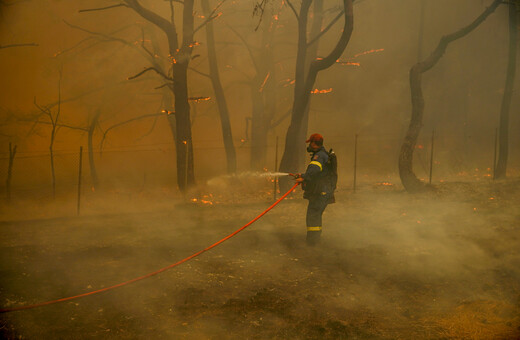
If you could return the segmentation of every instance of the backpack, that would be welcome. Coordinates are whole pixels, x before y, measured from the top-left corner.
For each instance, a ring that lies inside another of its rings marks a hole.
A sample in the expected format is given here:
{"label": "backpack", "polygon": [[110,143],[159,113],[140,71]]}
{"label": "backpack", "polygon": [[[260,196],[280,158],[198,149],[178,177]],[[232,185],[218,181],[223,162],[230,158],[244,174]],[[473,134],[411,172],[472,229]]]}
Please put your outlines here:
{"label": "backpack", "polygon": [[333,149],[330,149],[328,153],[328,160],[325,166],[328,168],[327,175],[327,179],[329,182],[331,186],[332,190],[331,196],[329,199],[328,204],[336,203],[335,198],[334,191],[336,190],[337,184],[338,175],[337,170],[337,157]]}
{"label": "backpack", "polygon": [[328,168],[328,175],[331,186],[334,192],[336,190],[338,177],[337,168],[337,157],[332,148],[328,152],[328,160],[326,164]]}

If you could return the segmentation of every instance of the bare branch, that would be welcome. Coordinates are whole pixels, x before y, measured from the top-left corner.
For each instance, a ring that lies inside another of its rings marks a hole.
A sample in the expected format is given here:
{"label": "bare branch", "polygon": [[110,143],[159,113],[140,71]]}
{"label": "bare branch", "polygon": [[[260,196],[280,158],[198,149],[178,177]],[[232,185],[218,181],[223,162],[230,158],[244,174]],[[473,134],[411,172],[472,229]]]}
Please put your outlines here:
{"label": "bare branch", "polygon": [[311,46],[311,45],[322,37],[343,15],[344,13],[344,8],[321,32],[315,37],[310,41],[307,43],[307,47]]}
{"label": "bare branch", "polygon": [[140,120],[145,118],[154,117],[165,115],[165,111],[160,113],[146,114],[141,116],[135,117],[125,121],[120,122],[108,128],[104,131],[102,139],[100,143],[100,150],[102,150],[104,142],[106,138],[108,132],[113,129],[129,123],[135,121]]}
{"label": "bare branch", "polygon": [[259,68],[255,58],[255,56],[251,48],[246,39],[239,34],[232,26],[226,25],[236,36],[240,39],[247,49],[250,56],[252,62],[254,66],[258,73]]}
{"label": "bare branch", "polygon": [[154,71],[158,74],[162,76],[163,78],[168,80],[173,81],[173,78],[169,77],[160,70],[154,67],[149,67],[147,68],[135,75],[126,79],[130,80],[134,79],[149,71]]}
{"label": "bare branch", "polygon": [[177,49],[177,44],[175,27],[173,23],[154,12],[148,9],[143,7],[137,0],[124,0],[126,4],[127,4],[136,12],[145,19],[149,21],[157,26],[166,33],[172,35],[170,36],[176,40],[173,43],[173,47]]}
{"label": "bare branch", "polygon": [[38,44],[34,43],[18,43],[18,44],[0,45],[0,49],[9,48],[18,47],[35,46],[39,46]]}
{"label": "bare branch", "polygon": [[195,28],[193,33],[195,33],[203,27],[209,22],[219,17],[221,15],[219,14],[215,14],[216,12],[222,5],[226,0],[222,0],[212,11],[208,16],[204,22],[200,24],[197,28]]}
{"label": "bare branch", "polygon": [[126,4],[121,4],[123,3],[119,4],[104,7],[100,8],[85,9],[79,10],[80,14],[82,12],[99,11],[113,8],[118,7],[130,7]]}
{"label": "bare branch", "polygon": [[210,75],[197,70],[196,69],[192,67],[188,67],[188,69],[202,76],[209,78],[211,78]]}
{"label": "bare branch", "polygon": [[173,84],[171,83],[164,83],[164,84],[154,88],[155,90],[160,89],[167,86],[171,86]]}
{"label": "bare branch", "polygon": [[[33,119],[29,118],[23,118],[18,120],[21,122],[31,122],[37,124],[52,125],[52,123],[48,121],[44,121],[38,120],[34,121]],[[85,127],[73,126],[65,124],[56,124],[56,127],[60,127],[67,128],[75,130],[88,131],[88,128]]]}
{"label": "bare branch", "polygon": [[142,35],[141,46],[146,53],[153,59],[155,58],[155,55],[149,50],[148,49],[145,44],[145,37],[144,28],[142,28],[141,31],[142,31]]}
{"label": "bare branch", "polygon": [[299,16],[296,10],[290,1],[291,0],[286,0],[287,3],[293,12],[297,20],[298,22],[299,20]]}
{"label": "bare branch", "polygon": [[105,34],[91,31],[78,26],[73,25],[64,20],[63,20],[65,24],[66,24],[72,28],[77,29],[84,32],[88,33],[95,36],[99,36],[104,38],[108,40],[121,42],[122,43],[126,45],[131,45],[129,42],[123,39],[119,38],[112,37]]}

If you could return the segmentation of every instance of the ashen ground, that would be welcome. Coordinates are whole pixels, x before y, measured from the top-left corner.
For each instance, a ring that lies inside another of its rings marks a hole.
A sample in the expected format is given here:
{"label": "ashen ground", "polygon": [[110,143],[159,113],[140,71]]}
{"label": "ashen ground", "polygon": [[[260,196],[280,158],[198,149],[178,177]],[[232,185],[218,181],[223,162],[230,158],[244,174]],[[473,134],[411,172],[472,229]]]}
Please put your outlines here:
{"label": "ashen ground", "polygon": [[[148,279],[108,292],[68,302],[0,315],[3,338],[44,339],[81,338],[149,339],[520,339],[520,181],[445,183],[435,192],[411,196],[395,186],[366,186],[357,192],[338,191],[336,204],[329,206],[325,214],[322,244],[311,249],[305,245],[304,209],[306,203],[298,192],[294,199],[286,200],[259,221],[227,242],[187,263]],[[226,203],[206,205],[180,203],[167,209],[153,211],[60,218],[6,221],[0,223],[0,300],[2,307],[30,304],[78,294],[119,283],[166,266],[209,245],[238,228],[268,206],[258,200],[252,203]]]}

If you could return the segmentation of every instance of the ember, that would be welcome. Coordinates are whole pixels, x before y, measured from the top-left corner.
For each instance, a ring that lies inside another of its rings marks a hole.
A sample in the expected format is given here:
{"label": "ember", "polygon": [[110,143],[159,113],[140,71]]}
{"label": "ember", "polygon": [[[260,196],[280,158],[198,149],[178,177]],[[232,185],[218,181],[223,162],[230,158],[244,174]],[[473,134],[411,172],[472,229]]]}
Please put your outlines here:
{"label": "ember", "polygon": [[322,89],[324,90],[314,89],[312,92],[311,90],[311,94],[324,94],[332,92],[333,89],[331,88],[327,89]]}

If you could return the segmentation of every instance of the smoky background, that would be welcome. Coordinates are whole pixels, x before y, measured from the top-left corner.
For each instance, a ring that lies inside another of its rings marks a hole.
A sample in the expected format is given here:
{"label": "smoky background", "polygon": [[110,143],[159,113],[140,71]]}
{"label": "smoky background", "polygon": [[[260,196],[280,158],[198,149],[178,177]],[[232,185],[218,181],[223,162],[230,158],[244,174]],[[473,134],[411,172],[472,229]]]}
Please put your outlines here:
{"label": "smoky background", "polygon": [[[435,130],[433,182],[442,189],[436,193],[408,196],[398,183],[397,157],[411,114],[408,72],[414,63],[430,54],[442,37],[468,24],[490,4],[485,0],[361,0],[354,6],[354,33],[341,59],[360,65],[336,65],[320,73],[314,88],[328,91],[311,97],[308,132],[324,134],[326,148],[334,148],[339,160],[338,203],[327,208],[324,217],[323,247],[312,251],[304,246],[305,204],[299,192],[238,237],[187,265],[127,289],[29,314],[12,314],[6,317],[24,336],[41,337],[41,325],[50,329],[47,334],[94,334],[89,325],[100,323],[103,332],[114,319],[124,329],[141,336],[182,334],[185,338],[229,337],[223,326],[240,334],[270,338],[283,335],[262,327],[269,323],[320,335],[311,325],[322,324],[331,332],[330,322],[357,323],[361,328],[384,329],[377,337],[427,338],[439,326],[444,337],[467,337],[473,315],[504,327],[503,336],[518,334],[519,269],[517,191],[505,183],[492,184],[494,143],[506,73],[508,40],[507,9],[503,5],[472,33],[450,45],[438,65],[423,75],[425,115],[414,158],[417,177],[428,180],[431,132]],[[2,223],[3,273],[15,277],[1,282],[3,294],[17,303],[59,297],[120,282],[169,263],[204,247],[243,224],[272,201],[272,183],[265,177],[250,175],[249,119],[252,109],[249,82],[254,72],[248,50],[231,27],[256,49],[261,48],[262,32],[251,1],[225,1],[221,16],[214,21],[219,67],[228,102],[238,162],[238,175],[226,176],[226,159],[214,95],[209,80],[196,72],[189,72],[190,96],[208,96],[212,99],[191,104],[196,181],[204,189],[192,195],[214,204],[185,205],[176,188],[175,151],[171,132],[164,116],[138,120],[109,131],[100,152],[101,130],[94,133],[94,154],[102,190],[93,191],[86,148],[86,132],[60,127],[55,142],[57,200],[51,201],[48,148],[50,125],[19,120],[37,112],[34,101],[42,105],[57,102],[61,71],[61,123],[83,127],[100,110],[100,126],[105,129],[127,119],[160,112],[172,104],[164,102],[161,78],[150,72],[134,80],[127,79],[150,65],[140,49],[143,37],[148,48],[158,52],[160,63],[166,64],[164,35],[127,8],[80,13],[80,9],[104,7],[112,1],[20,1],[0,9],[0,42],[35,42],[39,46],[0,50],[0,118],[0,178],[6,178],[9,141],[19,146],[14,165],[12,205],[1,204]],[[271,0],[263,16],[279,15],[278,30],[272,48],[277,59],[277,97],[275,121],[285,115],[292,103],[297,24],[291,9]],[[519,174],[520,119],[517,113],[520,104],[516,89],[511,106],[508,176],[516,180]],[[280,160],[289,118],[268,133],[266,171],[275,171],[276,139]],[[208,73],[204,27],[197,34],[192,68]],[[74,219],[80,145],[84,145],[82,219]],[[339,33],[337,24],[321,39],[318,55],[328,53]],[[169,17],[168,1],[141,1],[145,6]],[[352,195],[356,134],[358,191]],[[419,49],[420,5],[424,5],[424,37]],[[431,326],[415,333],[402,333],[420,323]],[[126,42],[88,33],[72,26],[113,36]],[[349,328],[358,338],[376,336]],[[246,322],[256,333],[239,333]],[[326,1],[325,6],[340,7],[340,1]],[[326,23],[337,14],[332,10],[326,13]],[[475,189],[464,183],[479,183]]]}
{"label": "smoky background", "polygon": [[[39,186],[49,182],[50,173],[45,159],[48,149],[50,125],[16,121],[17,117],[37,112],[34,101],[41,105],[57,102],[59,77],[61,69],[61,123],[84,127],[97,110],[101,110],[100,125],[104,129],[125,120],[145,114],[157,113],[169,106],[162,97],[161,89],[153,89],[163,84],[162,79],[150,73],[134,80],[126,80],[150,65],[138,48],[144,38],[147,48],[155,50],[164,64],[164,37],[152,26],[125,8],[79,13],[81,9],[103,7],[104,2],[86,1],[71,3],[59,1],[45,1],[37,3],[21,2],[2,8],[2,41],[35,41],[39,46],[5,50],[0,56],[3,69],[2,113],[5,123],[2,136],[4,143],[1,171],[5,177],[8,141],[18,145],[13,188]],[[411,65],[431,52],[441,38],[473,20],[487,4],[480,1],[402,1],[395,3],[384,1],[358,1],[355,5],[355,32],[341,60],[357,62],[359,66],[335,65],[333,69],[320,73],[314,88],[333,91],[312,96],[309,117],[309,132],[321,132],[325,137],[325,146],[335,150],[340,160],[341,186],[350,186],[352,181],[355,135],[358,134],[358,174],[396,178],[397,156],[411,113],[408,73]],[[434,180],[447,180],[450,176],[490,174],[493,168],[494,142],[507,62],[507,9],[503,5],[471,35],[450,45],[439,64],[424,75],[425,117],[415,156],[415,168],[420,178],[427,178],[431,133],[435,129]],[[170,130],[163,116],[137,120],[109,131],[104,141],[104,155],[99,149],[103,133],[94,132],[94,149],[100,180],[140,186],[144,183],[175,188],[175,153]],[[253,74],[252,63],[238,33],[255,48],[260,47],[261,29],[254,31],[259,18],[251,15],[251,4],[247,2],[230,2],[223,5],[222,16],[215,20],[219,66],[229,104],[239,171],[249,171],[250,153],[248,122],[251,110],[248,80]],[[209,96],[211,100],[191,104],[196,178],[200,182],[225,173],[225,158],[215,101],[209,80],[192,71],[189,82],[190,96]],[[273,2],[266,7],[264,16],[279,15],[278,26],[272,48],[277,59],[277,97],[275,121],[291,108],[295,49],[295,18],[289,9]],[[55,146],[58,183],[74,181],[78,146],[86,144],[86,133],[61,127],[57,133]],[[511,110],[509,171],[514,175],[518,166],[518,116],[514,114],[519,99],[514,95]],[[286,119],[269,133],[265,169],[274,170],[276,137],[279,141],[280,158],[289,119]],[[196,33],[198,45],[193,53],[202,55],[192,61],[192,68],[207,73],[204,28]],[[337,29],[327,33],[320,42],[319,54],[329,51],[337,33]],[[424,5],[423,40],[419,49],[420,7]],[[150,8],[168,14],[168,4],[149,2]],[[89,33],[75,27],[112,36],[128,43]],[[368,50],[373,53],[353,57]]]}

